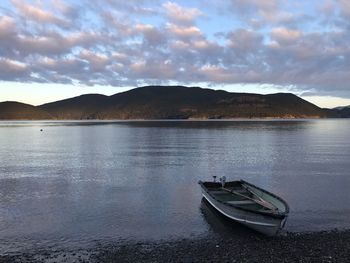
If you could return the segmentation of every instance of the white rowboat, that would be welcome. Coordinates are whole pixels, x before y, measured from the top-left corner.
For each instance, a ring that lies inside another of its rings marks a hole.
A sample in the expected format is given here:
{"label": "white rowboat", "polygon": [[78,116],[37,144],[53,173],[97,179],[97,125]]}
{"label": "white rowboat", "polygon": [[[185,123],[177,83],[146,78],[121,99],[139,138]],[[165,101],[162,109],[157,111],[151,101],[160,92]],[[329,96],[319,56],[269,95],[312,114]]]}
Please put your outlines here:
{"label": "white rowboat", "polygon": [[237,181],[226,182],[222,180],[224,182],[205,182],[199,181],[202,191],[203,197],[218,211],[225,216],[248,227],[266,235],[271,236],[275,235],[284,227],[289,211],[288,204],[281,198],[269,192],[243,180]]}

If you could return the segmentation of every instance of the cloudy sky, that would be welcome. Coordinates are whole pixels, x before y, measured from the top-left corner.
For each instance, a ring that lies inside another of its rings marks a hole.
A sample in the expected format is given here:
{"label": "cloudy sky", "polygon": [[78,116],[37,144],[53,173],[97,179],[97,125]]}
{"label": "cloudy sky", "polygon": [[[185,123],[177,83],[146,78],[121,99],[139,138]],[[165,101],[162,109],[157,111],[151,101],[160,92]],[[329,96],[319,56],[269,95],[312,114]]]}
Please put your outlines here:
{"label": "cloudy sky", "polygon": [[170,85],[177,84],[215,88],[239,92],[269,93],[276,92],[292,92],[321,106],[328,107],[350,104],[350,0],[215,0],[211,1],[191,0],[184,1],[136,0],[121,1],[117,0],[80,1],[56,0],[0,0],[0,101],[15,100],[37,105],[46,102],[87,93],[97,93],[112,94],[138,86],[154,84]]}

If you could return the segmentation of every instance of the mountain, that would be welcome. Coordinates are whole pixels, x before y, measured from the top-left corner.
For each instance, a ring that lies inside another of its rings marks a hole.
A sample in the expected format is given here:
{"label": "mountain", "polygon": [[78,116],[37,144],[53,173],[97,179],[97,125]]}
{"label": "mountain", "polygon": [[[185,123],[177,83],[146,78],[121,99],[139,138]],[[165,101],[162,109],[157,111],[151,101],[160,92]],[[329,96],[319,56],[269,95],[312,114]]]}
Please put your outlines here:
{"label": "mountain", "polygon": [[350,118],[350,104],[349,106],[345,106],[339,107],[334,108],[333,111],[335,111],[338,116],[338,117],[343,118]]}
{"label": "mountain", "polygon": [[57,119],[103,119],[99,117],[99,113],[103,111],[104,107],[110,102],[110,97],[104,95],[96,94],[89,94],[85,95],[81,95],[81,96],[63,100],[42,105],[37,107],[49,113]]}
{"label": "mountain", "polygon": [[[281,93],[266,95],[242,93],[232,93],[220,90],[204,89],[197,87],[169,86],[146,86],[109,96],[97,94],[90,94],[45,104],[37,107],[30,106],[32,111],[36,109],[48,118],[57,119],[189,119],[193,118],[204,119],[245,118],[319,118],[328,117],[334,114],[332,110],[325,110],[294,95],[289,93]],[[35,119],[37,115],[28,112],[27,119]],[[13,113],[8,109],[6,114],[18,114],[16,109],[12,108]],[[0,119],[4,119],[5,115],[3,114]]]}
{"label": "mountain", "polygon": [[345,109],[349,109],[350,107],[350,105],[346,106],[339,106],[332,109],[340,110]]}
{"label": "mountain", "polygon": [[46,111],[34,106],[27,104],[17,102],[7,101],[5,102],[1,102],[0,105],[0,119],[3,120],[37,120],[52,119],[53,117],[47,112]]}
{"label": "mountain", "polygon": [[177,119],[200,118],[251,118],[255,117],[290,118],[317,117],[326,117],[327,115],[322,109],[292,94],[286,93],[282,93],[267,95],[240,93],[232,93],[225,91],[206,89],[195,87],[171,86],[167,87],[161,86],[146,86],[110,96],[94,95],[85,95],[65,100],[42,105],[39,107],[57,118],[62,119]]}

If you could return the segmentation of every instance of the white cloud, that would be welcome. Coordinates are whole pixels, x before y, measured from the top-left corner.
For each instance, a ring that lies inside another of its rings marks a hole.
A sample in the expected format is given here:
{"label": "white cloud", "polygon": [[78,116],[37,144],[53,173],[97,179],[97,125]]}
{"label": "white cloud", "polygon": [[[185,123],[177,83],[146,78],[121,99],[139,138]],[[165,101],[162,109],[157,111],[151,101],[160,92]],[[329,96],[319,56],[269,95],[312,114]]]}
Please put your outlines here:
{"label": "white cloud", "polygon": [[166,28],[169,32],[177,37],[184,38],[190,38],[195,37],[202,36],[202,32],[201,31],[198,27],[194,26],[180,26],[173,24],[167,24],[167,26]]}
{"label": "white cloud", "polygon": [[283,28],[284,27],[279,27],[277,28],[273,28],[271,32],[271,35],[272,39],[273,39],[280,43],[287,43],[296,41],[301,38],[303,34],[301,31],[293,29]]}
{"label": "white cloud", "polygon": [[32,5],[28,4],[25,2],[17,0],[12,0],[12,2],[16,7],[19,11],[21,15],[27,19],[36,21],[42,23],[49,23],[54,24],[65,27],[69,25],[68,24],[66,20],[57,16],[51,12],[43,9],[37,6]]}
{"label": "white cloud", "polygon": [[204,14],[199,9],[195,8],[185,8],[173,2],[168,2],[163,4],[164,9],[165,8],[167,16],[169,17],[169,19],[175,23],[186,24],[192,24],[196,18]]}
{"label": "white cloud", "polygon": [[16,23],[14,19],[8,16],[1,16],[0,19],[0,40],[5,40],[5,38],[13,36],[15,34],[16,34]]}

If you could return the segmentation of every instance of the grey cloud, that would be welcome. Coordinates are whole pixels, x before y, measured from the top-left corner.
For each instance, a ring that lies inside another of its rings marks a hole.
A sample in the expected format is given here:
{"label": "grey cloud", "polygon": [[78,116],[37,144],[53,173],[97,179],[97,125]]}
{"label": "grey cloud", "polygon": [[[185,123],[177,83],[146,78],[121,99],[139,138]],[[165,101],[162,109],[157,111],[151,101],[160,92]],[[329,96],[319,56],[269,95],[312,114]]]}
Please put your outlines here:
{"label": "grey cloud", "polygon": [[74,48],[81,47],[88,48],[102,43],[104,36],[93,32],[85,32],[62,35],[62,34],[53,31],[51,32],[47,32],[43,35],[21,34],[12,34],[10,36],[2,38],[0,32],[0,38],[1,44],[0,53],[4,56],[13,56],[22,58],[34,54],[57,56],[71,53]]}
{"label": "grey cloud", "polygon": [[226,37],[230,40],[229,47],[230,47],[239,51],[256,51],[262,43],[263,39],[263,36],[259,33],[244,29],[237,29],[237,30],[229,32]]}
{"label": "grey cloud", "polygon": [[228,1],[220,1],[225,3],[230,2],[226,9],[224,13],[238,17],[250,28],[257,30],[267,27],[276,26],[283,26],[294,27],[296,28],[308,22],[312,22],[315,18],[309,15],[303,13],[293,12],[286,9],[285,8],[286,3],[298,5],[298,2],[292,2],[285,0],[273,0],[269,1],[253,0],[232,0]]}
{"label": "grey cloud", "polygon": [[[284,15],[280,11],[281,0],[271,0],[267,1],[255,0],[232,0],[228,1],[229,5],[227,8],[226,12],[229,11],[244,19],[248,22],[252,22],[251,18],[253,17],[255,18],[255,22],[264,23],[267,21],[275,21],[277,17],[283,16],[281,17],[284,18]],[[227,4],[227,1],[223,1],[223,2]]]}
{"label": "grey cloud", "polygon": [[347,0],[336,0],[336,1],[340,7],[340,11],[342,14],[343,15],[348,18],[350,17],[350,2]]}
{"label": "grey cloud", "polygon": [[239,11],[250,12],[260,11],[261,12],[268,12],[273,11],[278,9],[281,1],[279,0],[262,1],[260,0],[230,0],[230,2],[233,8],[239,10]]}
{"label": "grey cloud", "polygon": [[157,0],[132,0],[124,1],[106,0],[102,0],[96,3],[100,8],[102,5],[106,5],[110,8],[117,10],[123,10],[130,14],[134,14],[152,16],[158,14],[159,11],[156,8],[147,6],[147,4],[153,4],[153,6],[157,6],[160,2]]}
{"label": "grey cloud", "polygon": [[143,35],[145,42],[146,45],[152,47],[163,45],[167,40],[165,35],[164,32],[153,26],[145,24],[137,24],[134,28],[135,32]]}
{"label": "grey cloud", "polygon": [[25,79],[29,78],[30,70],[29,66],[21,62],[8,59],[0,59],[0,78],[3,80],[18,80]]}
{"label": "grey cloud", "polygon": [[80,59],[82,59],[88,62],[89,67],[90,67],[92,72],[99,72],[104,70],[109,62],[109,58],[104,54],[98,54],[94,52],[92,52],[88,50],[82,50],[79,55]]}

